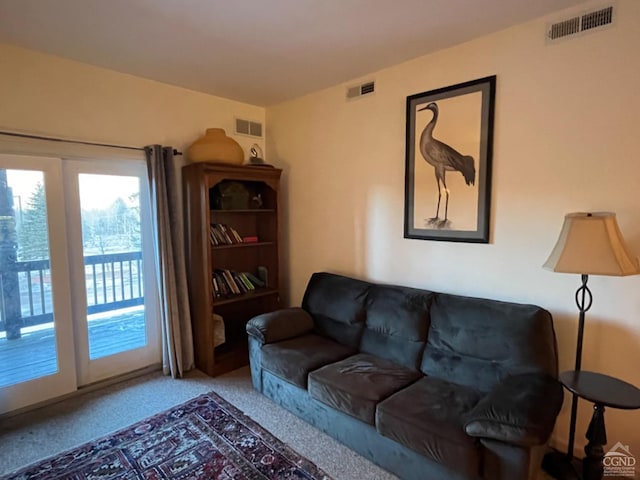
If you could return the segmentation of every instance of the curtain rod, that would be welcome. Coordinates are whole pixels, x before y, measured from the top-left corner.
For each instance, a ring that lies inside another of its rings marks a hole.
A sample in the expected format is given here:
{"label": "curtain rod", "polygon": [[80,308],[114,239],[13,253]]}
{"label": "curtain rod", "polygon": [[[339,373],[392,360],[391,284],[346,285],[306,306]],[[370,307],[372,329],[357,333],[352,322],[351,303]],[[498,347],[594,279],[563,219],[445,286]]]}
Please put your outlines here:
{"label": "curtain rod", "polygon": [[[75,144],[106,147],[123,149],[140,151],[144,151],[145,147],[136,147],[113,144],[102,143],[67,139],[28,134],[4,131],[0,131],[0,135],[10,136],[24,138],[42,140]],[[173,151],[174,155],[181,155],[183,154],[175,149]]]}

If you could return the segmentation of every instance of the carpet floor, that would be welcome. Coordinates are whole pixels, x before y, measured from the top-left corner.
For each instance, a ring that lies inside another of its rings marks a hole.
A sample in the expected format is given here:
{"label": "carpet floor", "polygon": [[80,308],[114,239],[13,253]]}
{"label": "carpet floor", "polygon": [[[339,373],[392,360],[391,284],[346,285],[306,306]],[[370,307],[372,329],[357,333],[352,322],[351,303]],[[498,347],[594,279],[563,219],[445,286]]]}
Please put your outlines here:
{"label": "carpet floor", "polygon": [[331,480],[327,475],[306,459],[299,455],[233,406],[211,391],[123,429],[31,465],[7,476],[0,476],[0,480],[130,480],[134,479],[157,480],[194,480],[205,479],[228,480]]}
{"label": "carpet floor", "polygon": [[288,412],[254,390],[251,384],[249,369],[246,367],[212,379],[198,371],[190,372],[184,379],[173,380],[157,372],[97,390],[78,395],[64,401],[11,417],[0,418],[0,476],[28,465],[104,436],[205,393],[215,392],[302,456],[314,463],[335,480],[396,480],[396,477],[378,467]]}
{"label": "carpet floor", "polygon": [[[184,379],[174,380],[159,373],[153,373],[78,395],[58,403],[10,417],[0,417],[0,475],[15,471],[23,467],[126,427],[205,393],[215,392],[302,456],[314,463],[335,480],[399,480],[396,476],[388,473],[274,403],[253,389],[248,366],[215,378],[209,377],[198,371],[189,372]],[[548,476],[541,474],[539,480],[551,480]]]}

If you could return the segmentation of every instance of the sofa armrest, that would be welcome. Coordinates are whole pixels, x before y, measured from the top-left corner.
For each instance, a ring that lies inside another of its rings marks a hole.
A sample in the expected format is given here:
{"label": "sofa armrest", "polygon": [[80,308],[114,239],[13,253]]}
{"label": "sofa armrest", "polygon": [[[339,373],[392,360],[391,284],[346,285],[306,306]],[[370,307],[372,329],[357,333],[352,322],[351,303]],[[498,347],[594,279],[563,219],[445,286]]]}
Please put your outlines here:
{"label": "sofa armrest", "polygon": [[246,328],[247,333],[263,344],[271,343],[295,337],[311,331],[314,325],[313,319],[309,313],[301,308],[287,308],[264,314],[254,317],[247,323]]}
{"label": "sofa armrest", "polygon": [[472,437],[488,438],[522,446],[542,445],[547,441],[552,431],[563,401],[562,385],[555,379],[548,375],[540,373],[531,373],[511,376],[498,385],[490,392],[466,415],[465,432]]}

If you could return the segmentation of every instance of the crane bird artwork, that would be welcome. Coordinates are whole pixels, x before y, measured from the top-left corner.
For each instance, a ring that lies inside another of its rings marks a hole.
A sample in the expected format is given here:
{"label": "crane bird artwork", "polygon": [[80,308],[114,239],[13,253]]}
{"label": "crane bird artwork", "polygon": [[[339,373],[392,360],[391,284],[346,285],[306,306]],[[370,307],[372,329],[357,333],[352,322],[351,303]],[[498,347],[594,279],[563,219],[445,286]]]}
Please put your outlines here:
{"label": "crane bird artwork", "polygon": [[[447,228],[450,222],[448,218],[448,209],[450,193],[446,181],[446,172],[460,172],[464,178],[466,185],[474,185],[476,173],[474,157],[462,154],[449,145],[433,137],[433,132],[438,120],[439,110],[438,106],[435,102],[431,102],[417,111],[429,110],[433,113],[433,117],[427,124],[421,134],[419,143],[420,153],[429,165],[433,166],[438,190],[438,196],[435,216],[429,219],[426,223],[440,229]],[[443,194],[445,197],[444,218],[439,218],[441,201]]]}
{"label": "crane bird artwork", "polygon": [[406,96],[406,124],[404,238],[458,242],[490,243],[491,170],[492,162],[496,80],[494,75]]}

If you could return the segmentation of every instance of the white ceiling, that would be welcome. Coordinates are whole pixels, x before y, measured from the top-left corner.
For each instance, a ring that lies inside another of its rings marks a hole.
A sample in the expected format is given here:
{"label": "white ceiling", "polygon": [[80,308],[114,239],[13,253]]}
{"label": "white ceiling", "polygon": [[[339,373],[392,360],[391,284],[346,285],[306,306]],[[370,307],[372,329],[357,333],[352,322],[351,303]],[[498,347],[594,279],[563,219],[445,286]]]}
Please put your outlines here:
{"label": "white ceiling", "polygon": [[0,41],[142,77],[252,104],[266,106],[356,78],[386,67],[581,3],[586,0],[0,0]]}

